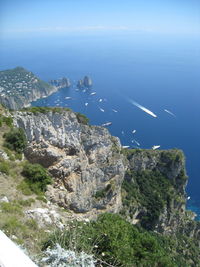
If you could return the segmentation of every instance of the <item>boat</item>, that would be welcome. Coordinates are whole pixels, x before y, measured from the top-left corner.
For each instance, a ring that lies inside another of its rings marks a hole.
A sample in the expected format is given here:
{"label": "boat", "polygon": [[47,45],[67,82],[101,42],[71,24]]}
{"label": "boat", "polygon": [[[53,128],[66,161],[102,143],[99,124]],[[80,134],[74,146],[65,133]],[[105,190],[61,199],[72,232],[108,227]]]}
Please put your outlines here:
{"label": "boat", "polygon": [[85,106],[88,106],[88,103],[86,101]]}
{"label": "boat", "polygon": [[90,94],[91,96],[96,94],[96,92],[93,92]]}
{"label": "boat", "polygon": [[101,112],[105,112],[105,110],[101,108],[99,108]]}
{"label": "boat", "polygon": [[140,143],[134,139],[133,142],[135,142],[139,147],[140,145]]}
{"label": "boat", "polygon": [[103,127],[108,126],[112,125],[112,122],[108,122],[103,124],[100,126],[105,126]]}
{"label": "boat", "polygon": [[131,146],[126,145],[128,146],[121,146],[124,148],[129,148]]}
{"label": "boat", "polygon": [[100,97],[99,102],[102,102],[104,100],[102,99]]}
{"label": "boat", "polygon": [[159,147],[160,149],[160,145],[155,145],[151,148],[154,150],[158,149]]}
{"label": "boat", "polygon": [[118,111],[114,109],[111,110],[116,113],[118,112]]}
{"label": "boat", "polygon": [[65,97],[66,100],[72,99],[72,97]]}
{"label": "boat", "polygon": [[132,132],[133,134],[136,133],[136,130],[133,130]]}

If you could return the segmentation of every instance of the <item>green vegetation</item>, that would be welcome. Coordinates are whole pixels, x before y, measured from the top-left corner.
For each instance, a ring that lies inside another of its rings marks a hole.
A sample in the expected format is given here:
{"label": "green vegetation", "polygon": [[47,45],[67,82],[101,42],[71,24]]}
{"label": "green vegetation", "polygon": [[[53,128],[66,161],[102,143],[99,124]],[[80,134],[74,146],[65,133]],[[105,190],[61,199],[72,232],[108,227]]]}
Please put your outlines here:
{"label": "green vegetation", "polygon": [[0,127],[4,126],[3,125],[4,122],[8,127],[12,127],[13,121],[12,117],[8,116],[9,117],[1,115],[0,116]]}
{"label": "green vegetation", "polygon": [[5,174],[8,175],[9,175],[10,171],[10,166],[9,162],[0,158],[0,172]]}
{"label": "green vegetation", "polygon": [[[57,242],[62,248],[74,250],[77,252],[85,251],[83,252],[94,255],[98,262],[98,266],[125,266],[129,267],[136,266],[152,266],[159,267],[192,266],[189,260],[193,256],[194,266],[199,266],[199,250],[196,245],[192,244],[192,240],[180,236],[179,239],[166,237],[139,228],[129,223],[118,215],[105,213],[100,215],[97,220],[87,224],[82,222],[73,221],[66,226],[66,230],[62,231],[59,230],[50,235],[43,245],[43,250],[50,246],[50,247],[54,247]],[[188,243],[189,247],[184,249],[184,242]],[[178,254],[184,250],[186,254]]]}
{"label": "green vegetation", "polygon": [[85,115],[78,112],[76,114],[75,112],[78,122],[83,124],[88,125],[89,121],[89,120]]}
{"label": "green vegetation", "polygon": [[159,216],[163,211],[164,207],[170,204],[171,201],[175,194],[175,192],[171,182],[158,171],[144,170],[146,171],[140,171],[136,172],[132,171],[128,171],[122,186],[122,189],[125,191],[123,195],[123,204],[126,210],[128,208],[131,214],[131,207],[134,206],[134,203],[138,203],[142,206],[147,210],[146,214],[141,219],[141,224],[144,228],[149,229],[153,229],[157,220],[158,220]]}
{"label": "green vegetation", "polygon": [[24,108],[20,111],[28,112],[32,112],[30,113],[36,114],[40,113],[47,114],[48,112],[59,113],[63,113],[65,111],[70,111],[72,110],[68,108],[52,107],[42,107],[36,106],[38,107],[32,107]]}
{"label": "green vegetation", "polygon": [[[29,195],[29,192],[34,192],[34,193],[39,195],[44,193],[46,191],[47,187],[47,185],[52,183],[52,179],[50,175],[49,176],[48,171],[39,164],[37,164],[25,163],[22,173],[22,174],[25,178],[25,180],[21,183],[19,187],[26,195]],[[27,193],[28,190],[28,194]]]}
{"label": "green vegetation", "polygon": [[8,149],[16,151],[18,153],[22,153],[26,146],[27,142],[26,137],[22,128],[12,128],[9,132],[4,134],[3,137],[5,138],[5,142],[4,144]]}
{"label": "green vegetation", "polygon": [[0,209],[1,207],[2,212],[7,213],[18,214],[22,214],[22,209],[19,204],[15,202],[9,203],[4,202],[0,204]]}
{"label": "green vegetation", "polygon": [[109,191],[110,193],[112,189],[112,185],[110,184],[109,183],[106,187],[101,190],[97,191],[94,196],[97,200],[98,199],[105,198],[108,193],[109,195]]}

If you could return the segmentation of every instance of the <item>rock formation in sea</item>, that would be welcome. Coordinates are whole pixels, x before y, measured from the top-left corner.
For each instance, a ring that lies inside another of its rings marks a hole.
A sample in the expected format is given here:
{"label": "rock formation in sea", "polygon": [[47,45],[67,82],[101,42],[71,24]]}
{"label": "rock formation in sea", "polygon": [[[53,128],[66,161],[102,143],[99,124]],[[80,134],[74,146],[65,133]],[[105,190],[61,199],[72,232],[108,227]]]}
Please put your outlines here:
{"label": "rock formation in sea", "polygon": [[89,76],[85,76],[83,80],[84,85],[85,87],[90,88],[92,85],[92,80]]}
{"label": "rock formation in sea", "polygon": [[55,79],[50,81],[50,84],[57,87],[58,89],[65,88],[69,88],[71,86],[71,82],[70,82],[69,78],[64,77],[60,79],[55,80],[57,79]]}
{"label": "rock formation in sea", "polygon": [[78,80],[77,85],[78,88],[81,89],[84,87],[83,80],[79,79],[81,80]]}

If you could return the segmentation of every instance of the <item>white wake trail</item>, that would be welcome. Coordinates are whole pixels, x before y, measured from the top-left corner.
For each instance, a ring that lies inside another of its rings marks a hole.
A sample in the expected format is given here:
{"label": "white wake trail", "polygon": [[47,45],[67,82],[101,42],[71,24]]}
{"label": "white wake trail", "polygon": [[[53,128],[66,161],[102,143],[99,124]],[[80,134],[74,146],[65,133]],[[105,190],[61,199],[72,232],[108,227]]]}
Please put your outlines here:
{"label": "white wake trail", "polygon": [[148,109],[141,105],[131,99],[129,99],[129,102],[134,105],[140,109],[153,117],[155,117],[156,119],[157,115]]}
{"label": "white wake trail", "polygon": [[176,115],[170,111],[166,109],[164,109],[164,111],[173,116],[176,117]]}

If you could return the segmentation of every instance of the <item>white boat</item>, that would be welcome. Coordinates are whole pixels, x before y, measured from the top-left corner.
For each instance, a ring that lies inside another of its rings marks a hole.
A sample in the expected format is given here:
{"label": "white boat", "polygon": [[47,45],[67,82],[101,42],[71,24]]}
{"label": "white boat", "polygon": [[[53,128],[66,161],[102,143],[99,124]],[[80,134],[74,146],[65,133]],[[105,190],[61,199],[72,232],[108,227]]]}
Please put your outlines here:
{"label": "white boat", "polygon": [[99,108],[101,112],[105,112],[105,110],[101,108]]}
{"label": "white boat", "polygon": [[100,97],[99,102],[102,102],[104,100],[102,99]]}
{"label": "white boat", "polygon": [[116,113],[118,112],[118,111],[114,109],[111,110]]}
{"label": "white boat", "polygon": [[139,147],[140,145],[140,143],[134,139],[133,142],[135,142]]}
{"label": "white boat", "polygon": [[72,99],[72,97],[65,97],[66,100]]}
{"label": "white boat", "polygon": [[103,124],[100,126],[105,126],[103,127],[108,126],[112,125],[112,122],[108,122]]}
{"label": "white boat", "polygon": [[131,146],[126,145],[128,146],[121,146],[124,148],[129,148]]}
{"label": "white boat", "polygon": [[88,106],[88,103],[86,101],[85,106]]}
{"label": "white boat", "polygon": [[96,95],[96,92],[93,92],[89,95],[93,96],[91,95]]}
{"label": "white boat", "polygon": [[132,132],[133,134],[136,133],[136,130],[133,130]]}
{"label": "white boat", "polygon": [[160,149],[160,145],[155,145],[151,148],[154,150],[158,149],[159,147]]}

